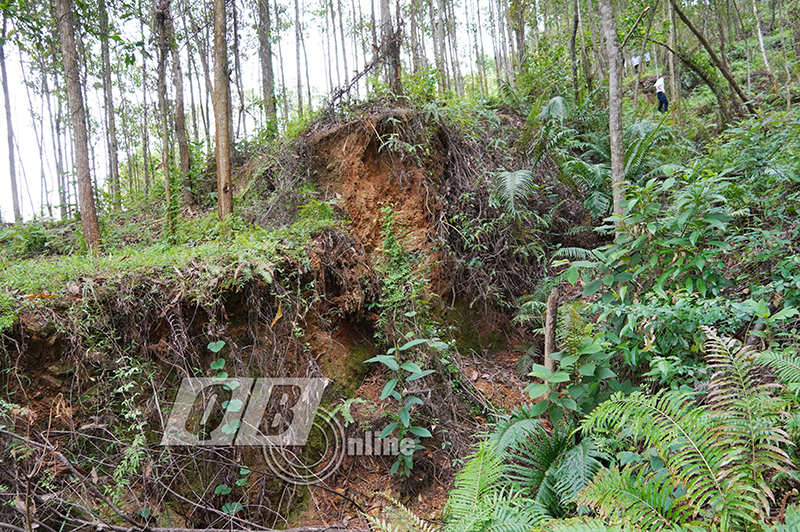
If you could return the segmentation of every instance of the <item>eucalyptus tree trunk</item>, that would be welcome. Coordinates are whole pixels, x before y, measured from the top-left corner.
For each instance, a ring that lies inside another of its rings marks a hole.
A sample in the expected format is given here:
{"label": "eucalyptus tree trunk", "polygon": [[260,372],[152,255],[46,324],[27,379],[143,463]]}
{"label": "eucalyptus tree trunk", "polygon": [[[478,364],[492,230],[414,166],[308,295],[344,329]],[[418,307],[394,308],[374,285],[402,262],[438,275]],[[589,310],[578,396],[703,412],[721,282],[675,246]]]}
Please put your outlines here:
{"label": "eucalyptus tree trunk", "polygon": [[579,24],[579,13],[578,15],[579,4],[578,0],[573,0],[573,23],[570,41],[570,56],[571,72],[574,100],[574,101],[577,106],[579,99],[579,86],[577,60],[577,48],[576,43]]}
{"label": "eucalyptus tree trunk", "polygon": [[213,0],[214,51],[214,72],[215,76],[214,97],[214,108],[216,132],[216,154],[218,205],[218,214],[220,219],[224,219],[233,213],[230,122],[230,91],[228,73],[227,27],[225,0]]}
{"label": "eucalyptus tree trunk", "polygon": [[174,41],[174,31],[171,15],[167,22],[168,34],[170,38],[170,47],[172,59],[172,67],[173,83],[175,90],[175,129],[179,152],[180,166],[182,177],[182,194],[184,205],[189,206],[194,204],[191,177],[191,157],[187,134],[182,69],[176,43]]}
{"label": "eucalyptus tree trunk", "polygon": [[618,227],[622,221],[625,179],[624,171],[625,167],[622,122],[622,83],[621,60],[618,44],[617,27],[614,10],[611,0],[598,0],[602,28],[606,43],[606,54],[609,66],[609,94],[608,98],[609,110],[609,134],[611,158],[613,212],[617,217],[616,223]]}
{"label": "eucalyptus tree trunk", "polygon": [[669,39],[671,50],[669,54],[669,73],[671,93],[674,102],[672,106],[673,115],[677,115],[679,127],[683,130],[684,125],[683,120],[683,104],[681,94],[680,75],[680,71],[675,61],[675,50],[677,50],[677,40],[675,12],[670,2],[668,2],[670,26]]}
{"label": "eucalyptus tree trunk", "polygon": [[[60,97],[58,100],[57,114],[54,114],[51,99],[51,91],[49,90],[47,69],[42,65],[43,79],[43,87],[49,118],[51,134],[51,139],[53,146],[55,160],[56,182],[59,204],[60,216],[61,220],[65,220],[67,216],[67,207],[66,194],[64,186],[63,155],[61,143],[61,127],[60,104]],[[57,76],[56,79],[55,92],[58,92]]]}
{"label": "eucalyptus tree trunk", "polygon": [[[336,37],[336,11],[334,7],[333,0],[328,0],[326,11],[326,16],[330,15],[330,30],[332,34],[332,40],[334,45],[333,58],[333,65],[335,66],[336,80],[336,86],[341,88],[342,82],[339,64],[339,54],[338,41]],[[330,60],[330,52],[329,54],[329,62]]]}
{"label": "eucalyptus tree trunk", "polygon": [[296,74],[297,96],[298,113],[301,118],[303,117],[302,79],[301,62],[301,33],[299,0],[294,0],[295,10],[295,31],[296,53]]}
{"label": "eucalyptus tree trunk", "polygon": [[170,45],[166,21],[169,16],[169,1],[157,0],[153,10],[153,28],[158,40],[157,83],[157,93],[159,112],[161,120],[161,165],[164,178],[165,208],[165,232],[171,239],[175,233],[175,218],[174,199],[172,195],[172,178],[170,164],[170,133],[172,128],[171,117],[167,100],[166,69],[169,53]]}
{"label": "eucalyptus tree trunk", "polygon": [[2,77],[2,86],[3,90],[6,120],[9,164],[9,173],[11,184],[14,220],[19,224],[22,220],[21,210],[19,202],[19,195],[17,187],[16,168],[16,163],[14,153],[14,133],[12,121],[8,84],[8,78],[6,69],[4,45],[6,41],[6,33],[7,15],[4,11],[3,18],[2,36],[0,36],[0,74]]}
{"label": "eucalyptus tree trunk", "polygon": [[93,252],[97,252],[100,242],[100,234],[93,192],[89,155],[89,147],[84,104],[74,31],[74,20],[70,0],[56,0],[56,7],[60,40],[61,45],[73,135],[75,164],[83,237],[88,249]]}
{"label": "eucalyptus tree trunk", "polygon": [[118,148],[113,93],[111,79],[111,71],[109,45],[109,23],[105,0],[99,0],[98,7],[100,21],[101,43],[102,73],[104,98],[106,129],[107,143],[109,155],[110,191],[112,200],[112,204],[115,209],[120,208],[120,182],[118,156]]}
{"label": "eucalyptus tree trunk", "polygon": [[[145,195],[148,198],[150,191],[150,178],[149,155],[149,134],[148,111],[148,102],[147,97],[148,93],[147,74],[147,54],[143,54],[142,61],[142,89],[143,93],[142,118],[143,166],[143,172]],[[139,11],[140,32],[143,43],[145,40],[143,17]]]}
{"label": "eucalyptus tree trunk", "polygon": [[344,74],[344,83],[348,85],[351,75],[348,68],[346,45],[346,40],[344,28],[344,24],[345,12],[342,8],[342,4],[341,0],[337,0],[339,15],[339,28],[341,43]]}
{"label": "eucalyptus tree trunk", "polygon": [[247,137],[244,90],[243,84],[239,48],[238,10],[234,0],[230,0],[231,4],[232,19],[233,25],[233,48],[232,53],[234,60],[234,70],[236,78],[236,85],[238,97],[238,109],[237,118],[236,137],[239,137],[240,127],[244,137]]}
{"label": "eucalyptus tree trunk", "polygon": [[756,30],[763,62],[773,90],[777,95],[779,89],[776,77],[770,65],[765,47],[763,34],[761,20],[756,0],[751,1],[755,21],[756,23]]}
{"label": "eucalyptus tree trunk", "polygon": [[269,0],[258,0],[259,16],[259,55],[262,78],[262,88],[264,103],[264,111],[266,116],[267,126],[267,130],[271,137],[277,133],[276,102],[274,88],[274,76],[272,58],[272,45],[271,41],[272,35]]}

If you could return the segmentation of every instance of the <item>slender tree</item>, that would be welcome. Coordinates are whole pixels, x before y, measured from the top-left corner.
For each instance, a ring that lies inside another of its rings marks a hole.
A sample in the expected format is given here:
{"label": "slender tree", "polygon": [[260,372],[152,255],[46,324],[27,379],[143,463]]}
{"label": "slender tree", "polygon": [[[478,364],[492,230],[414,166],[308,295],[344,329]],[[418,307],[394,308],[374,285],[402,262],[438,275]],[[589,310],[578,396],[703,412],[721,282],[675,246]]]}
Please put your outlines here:
{"label": "slender tree", "polygon": [[608,96],[609,112],[609,134],[611,157],[612,191],[613,209],[614,214],[618,216],[617,225],[621,222],[623,212],[622,203],[624,199],[624,155],[622,121],[622,84],[621,57],[618,42],[616,18],[611,0],[598,0],[602,28],[606,43],[606,53],[609,66],[609,92]]}
{"label": "slender tree", "polygon": [[227,28],[225,0],[214,0],[213,7],[214,35],[214,72],[215,76],[214,97],[214,105],[216,140],[217,185],[218,199],[218,213],[221,220],[233,213],[232,188],[231,147],[230,122],[230,90],[228,72]]}
{"label": "slender tree", "polygon": [[276,102],[274,88],[274,78],[272,58],[272,36],[269,0],[258,0],[259,16],[259,55],[262,78],[262,86],[264,105],[264,110],[266,117],[267,125],[267,129],[271,136],[277,134]]}
{"label": "slender tree", "polygon": [[121,203],[120,194],[120,181],[118,155],[118,146],[113,93],[111,79],[111,70],[109,46],[109,20],[105,0],[98,0],[98,12],[100,21],[102,73],[106,129],[106,133],[109,161],[109,169],[111,201],[114,208],[118,209]]}
{"label": "slender tree", "polygon": [[97,217],[90,170],[89,147],[81,79],[77,59],[77,48],[75,40],[74,18],[70,0],[56,0],[56,6],[60,39],[73,134],[74,153],[82,229],[85,242],[90,251],[97,252],[100,242],[100,232]]}
{"label": "slender tree", "polygon": [[12,121],[8,84],[8,79],[5,60],[5,50],[7,19],[7,15],[4,11],[3,18],[2,35],[0,35],[0,74],[2,77],[2,85],[4,97],[8,146],[9,168],[9,172],[12,195],[13,209],[14,219],[16,223],[21,223],[22,219],[17,186],[16,169],[14,150],[14,133]]}

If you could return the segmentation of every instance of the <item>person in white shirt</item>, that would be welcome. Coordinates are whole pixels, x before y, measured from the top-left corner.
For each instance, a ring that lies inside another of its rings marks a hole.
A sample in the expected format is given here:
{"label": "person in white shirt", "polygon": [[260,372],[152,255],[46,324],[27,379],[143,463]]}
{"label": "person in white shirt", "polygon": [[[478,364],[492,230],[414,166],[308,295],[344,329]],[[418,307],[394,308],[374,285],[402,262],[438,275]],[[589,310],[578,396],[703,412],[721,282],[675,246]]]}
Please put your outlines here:
{"label": "person in white shirt", "polygon": [[658,111],[665,114],[668,110],[669,103],[665,91],[665,81],[668,74],[662,74],[656,81],[654,85],[656,90],[658,101],[659,99]]}
{"label": "person in white shirt", "polygon": [[632,59],[631,63],[634,69],[634,73],[638,73],[638,68],[641,61],[641,59],[639,55],[635,55]]}

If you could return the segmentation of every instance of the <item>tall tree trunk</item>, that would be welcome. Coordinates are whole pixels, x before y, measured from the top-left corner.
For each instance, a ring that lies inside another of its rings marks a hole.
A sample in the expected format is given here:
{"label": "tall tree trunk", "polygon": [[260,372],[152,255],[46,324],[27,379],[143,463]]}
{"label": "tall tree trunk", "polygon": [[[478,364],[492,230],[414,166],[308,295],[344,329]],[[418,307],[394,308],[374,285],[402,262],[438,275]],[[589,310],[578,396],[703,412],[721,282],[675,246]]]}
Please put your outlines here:
{"label": "tall tree trunk", "polygon": [[227,29],[225,0],[214,0],[213,7],[214,35],[214,72],[215,76],[214,97],[214,108],[216,131],[216,153],[217,175],[218,209],[219,218],[224,219],[233,213],[230,123],[230,92],[228,72]]}
{"label": "tall tree trunk", "polygon": [[768,59],[764,41],[761,20],[756,0],[751,1],[755,21],[756,23],[756,30],[763,62],[774,93],[778,94],[779,90],[777,81]]}
{"label": "tall tree trunk", "polygon": [[701,31],[693,25],[691,21],[681,9],[675,0],[670,0],[674,10],[678,16],[695,35],[701,43],[715,64],[751,114],[758,114],[750,101],[750,100],[744,93],[730,72],[721,61]]}
{"label": "tall tree trunk", "polygon": [[348,67],[346,45],[346,39],[344,29],[344,20],[345,12],[342,8],[341,0],[337,0],[339,16],[339,30],[341,42],[344,77],[344,84],[347,85],[351,76]]}
{"label": "tall tree trunk", "polygon": [[279,18],[280,14],[278,7],[277,0],[275,0],[275,4],[276,22],[275,27],[278,28],[277,42],[278,48],[279,70],[281,78],[282,96],[282,101],[284,120],[288,122],[289,116],[289,108],[288,89],[286,84],[285,75],[284,62],[280,34],[280,28],[281,26]]}
{"label": "tall tree trunk", "polygon": [[598,32],[596,26],[595,16],[590,16],[595,12],[592,0],[586,0],[587,4],[587,14],[589,14],[588,25],[589,23],[590,33],[592,44],[592,50],[594,55],[597,74],[597,79],[604,79],[605,75],[605,62],[600,47]]}
{"label": "tall tree trunk", "polygon": [[109,23],[105,0],[99,0],[98,7],[100,22],[102,71],[107,142],[109,159],[110,187],[112,206],[117,210],[120,206],[121,201],[120,194],[120,182],[118,156],[118,146],[115,117],[113,93],[111,79],[111,71],[109,45]]}
{"label": "tall tree trunk", "polygon": [[612,194],[613,202],[613,213],[617,216],[616,225],[621,224],[623,211],[622,203],[625,196],[624,188],[625,170],[622,121],[622,84],[621,59],[618,45],[617,26],[614,11],[611,0],[598,0],[602,28],[606,43],[606,53],[609,66],[609,134],[611,157]]}
{"label": "tall tree trunk", "polygon": [[[53,151],[55,160],[56,182],[57,190],[59,201],[60,220],[66,220],[67,214],[65,192],[63,182],[64,178],[63,163],[63,156],[60,139],[61,135],[60,116],[54,113],[51,100],[51,91],[49,90],[47,69],[42,67],[43,79],[43,86],[46,104],[48,111],[51,134],[51,139],[53,146]],[[57,77],[56,79],[56,94],[57,92]]]}
{"label": "tall tree trunk", "polygon": [[59,32],[71,119],[74,141],[75,161],[81,219],[84,239],[88,249],[97,253],[100,242],[100,234],[92,186],[92,179],[90,171],[89,148],[83,96],[77,59],[77,50],[74,33],[74,24],[72,8],[69,0],[56,0],[56,4]]}
{"label": "tall tree trunk", "polygon": [[296,52],[296,74],[297,96],[298,114],[301,119],[303,116],[302,74],[301,65],[301,36],[302,30],[300,22],[300,13],[299,0],[295,0],[295,30]]}
{"label": "tall tree trunk", "polygon": [[170,14],[167,20],[167,30],[171,49],[173,83],[175,90],[175,129],[179,152],[180,166],[182,181],[182,193],[183,201],[186,206],[192,206],[194,202],[192,189],[193,185],[191,181],[191,157],[187,133],[186,123],[182,68],[181,67],[180,58],[174,36],[173,18]]}
{"label": "tall tree trunk", "polygon": [[158,104],[161,121],[161,166],[164,178],[165,208],[165,232],[169,238],[173,238],[175,234],[175,199],[172,194],[171,156],[170,133],[172,129],[171,115],[167,100],[166,67],[169,57],[170,43],[166,21],[170,16],[169,9],[170,5],[169,1],[156,0],[153,12],[154,17],[153,28],[158,40],[157,89]]}
{"label": "tall tree trunk", "polygon": [[677,50],[677,37],[675,13],[671,3],[667,2],[669,10],[670,29],[669,36],[670,46],[672,50],[669,54],[669,73],[671,94],[674,101],[672,107],[673,115],[677,116],[679,127],[682,131],[684,126],[683,119],[683,103],[681,95],[680,71],[675,61],[675,50]]}
{"label": "tall tree trunk", "polygon": [[240,126],[243,136],[247,137],[246,119],[245,110],[245,102],[239,47],[238,10],[234,0],[229,0],[231,1],[233,29],[233,49],[232,54],[234,58],[234,69],[236,76],[236,84],[239,101],[237,119],[236,137],[239,137]]}
{"label": "tall tree trunk", "polygon": [[264,101],[264,107],[269,135],[271,137],[277,134],[276,103],[274,89],[274,78],[272,58],[272,46],[271,41],[272,35],[269,0],[258,0],[259,16],[259,54],[262,78],[262,94]]}
{"label": "tall tree trunk", "polygon": [[4,97],[7,133],[9,165],[9,173],[11,184],[14,220],[17,224],[22,221],[21,209],[19,202],[19,195],[17,187],[16,166],[14,151],[14,133],[11,115],[10,101],[8,85],[8,78],[6,69],[4,45],[6,40],[6,35],[7,13],[3,12],[3,19],[2,36],[0,36],[0,74],[2,77],[2,85]]}
{"label": "tall tree trunk", "polygon": [[[187,39],[186,45],[187,55],[187,78],[189,83],[190,103],[191,118],[194,141],[198,141],[199,137],[198,130],[197,109],[195,100],[194,89],[194,78],[193,74],[196,70],[194,59],[194,51],[191,40]],[[182,19],[184,34],[188,36],[189,34],[186,11],[190,10],[188,6],[184,6],[182,13]]]}
{"label": "tall tree trunk", "polygon": [[577,48],[576,44],[578,29],[579,27],[578,0],[573,0],[573,25],[570,40],[570,52],[571,72],[574,100],[574,101],[577,106],[579,99],[579,85],[577,59]]}
{"label": "tall tree trunk", "polygon": [[[149,129],[148,116],[149,109],[147,96],[148,94],[147,71],[147,54],[142,54],[142,89],[143,93],[142,116],[142,134],[143,150],[142,154],[143,160],[143,172],[145,197],[149,197],[150,191]],[[140,33],[142,41],[145,43],[144,24],[140,6],[139,10]]]}

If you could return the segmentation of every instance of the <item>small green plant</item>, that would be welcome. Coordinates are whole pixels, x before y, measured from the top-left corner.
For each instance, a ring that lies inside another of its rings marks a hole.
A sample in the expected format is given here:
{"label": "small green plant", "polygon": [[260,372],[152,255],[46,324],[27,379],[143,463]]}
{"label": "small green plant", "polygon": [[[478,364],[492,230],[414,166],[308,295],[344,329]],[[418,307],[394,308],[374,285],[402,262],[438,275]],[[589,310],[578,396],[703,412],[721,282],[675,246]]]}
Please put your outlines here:
{"label": "small green plant", "polygon": [[[407,389],[406,384],[431,375],[435,370],[424,370],[415,362],[406,358],[410,354],[414,354],[414,348],[426,345],[441,351],[448,349],[449,345],[437,339],[412,339],[400,346],[394,347],[388,350],[386,355],[379,355],[365,361],[367,363],[381,363],[394,373],[394,377],[385,384],[380,397],[381,401],[391,397],[398,405],[398,409],[390,414],[394,420],[381,431],[380,438],[385,438],[397,431],[399,441],[410,436],[415,442],[414,450],[419,449],[420,438],[432,436],[431,432],[426,428],[418,424],[414,412],[416,406],[425,404],[422,399],[409,393],[404,394],[400,392]],[[399,453],[390,471],[394,475],[402,465],[405,476],[409,476],[413,466],[413,453]]]}

